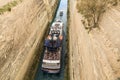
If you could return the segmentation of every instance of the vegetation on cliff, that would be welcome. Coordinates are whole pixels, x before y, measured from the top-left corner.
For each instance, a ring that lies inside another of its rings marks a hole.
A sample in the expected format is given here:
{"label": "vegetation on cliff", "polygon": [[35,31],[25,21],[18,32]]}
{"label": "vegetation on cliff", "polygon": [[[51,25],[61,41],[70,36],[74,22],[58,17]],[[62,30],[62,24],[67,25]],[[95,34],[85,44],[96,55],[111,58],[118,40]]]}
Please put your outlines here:
{"label": "vegetation on cliff", "polygon": [[16,0],[12,1],[1,7],[0,8],[0,15],[4,13],[4,12],[11,11],[11,7],[12,8],[18,4],[20,2],[22,2],[22,0]]}
{"label": "vegetation on cliff", "polygon": [[86,29],[89,29],[89,32],[92,28],[99,27],[99,25],[98,25],[100,21],[100,18],[105,11],[109,8],[113,6],[119,5],[118,4],[119,0],[78,0],[77,5],[78,12],[80,12],[84,17],[84,19],[82,21],[85,26]]}

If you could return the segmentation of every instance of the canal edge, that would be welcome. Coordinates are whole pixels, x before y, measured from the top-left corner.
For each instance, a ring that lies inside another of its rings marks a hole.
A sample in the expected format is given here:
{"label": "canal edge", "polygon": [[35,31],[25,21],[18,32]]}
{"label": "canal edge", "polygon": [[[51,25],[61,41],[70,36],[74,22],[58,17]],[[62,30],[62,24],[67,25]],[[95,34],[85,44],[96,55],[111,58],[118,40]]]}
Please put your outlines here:
{"label": "canal edge", "polygon": [[70,57],[69,54],[69,45],[70,47],[69,40],[69,33],[70,19],[70,0],[68,0],[68,2],[67,6],[68,4],[67,9],[67,37],[66,41],[67,45],[67,50],[65,58],[66,58],[65,61],[66,61],[65,66],[66,64],[65,69],[64,80],[70,80],[70,76],[69,69],[70,69],[69,62]]}
{"label": "canal edge", "polygon": [[[31,67],[30,65],[26,73],[25,74],[24,79],[22,80],[34,80],[35,79],[35,75],[36,75],[40,62],[39,64],[40,60],[41,57],[43,55],[41,54],[43,50],[43,42],[48,33],[49,31],[50,26],[54,20],[56,15],[57,9],[58,11],[59,5],[61,0],[59,0],[57,4],[58,4],[55,10],[54,11],[53,15],[51,16],[53,16],[51,20],[46,26],[47,26],[45,30],[45,31],[42,36],[42,40],[40,41],[38,45],[39,47],[36,49],[34,58],[33,61],[35,61],[31,63]],[[44,36],[45,34],[46,36]],[[46,31],[47,31],[47,32],[46,33]],[[40,50],[41,50],[41,51],[40,52]]]}

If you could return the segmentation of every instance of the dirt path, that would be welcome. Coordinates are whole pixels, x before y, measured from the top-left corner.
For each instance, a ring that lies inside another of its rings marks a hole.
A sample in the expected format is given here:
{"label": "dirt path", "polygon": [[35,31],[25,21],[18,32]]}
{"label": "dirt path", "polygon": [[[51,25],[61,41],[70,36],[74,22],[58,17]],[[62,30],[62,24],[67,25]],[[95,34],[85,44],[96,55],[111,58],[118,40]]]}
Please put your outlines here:
{"label": "dirt path", "polygon": [[[96,35],[90,34],[88,34],[84,28],[84,27],[81,21],[82,17],[77,11],[76,8],[76,1],[70,0],[70,16],[71,22],[69,31],[70,43],[70,74],[71,80],[115,80],[115,78],[113,70],[109,61],[108,56],[106,56],[106,53],[110,53],[112,54],[111,50],[107,49],[106,48],[103,41],[97,40],[99,39],[99,35],[97,38]],[[116,57],[115,58],[116,60]]]}

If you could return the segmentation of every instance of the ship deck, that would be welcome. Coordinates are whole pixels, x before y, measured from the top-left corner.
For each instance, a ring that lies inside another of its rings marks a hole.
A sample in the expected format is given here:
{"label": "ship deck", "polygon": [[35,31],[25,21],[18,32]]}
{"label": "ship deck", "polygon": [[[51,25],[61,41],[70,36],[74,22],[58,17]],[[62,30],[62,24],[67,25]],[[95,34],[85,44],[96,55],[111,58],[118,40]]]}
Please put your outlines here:
{"label": "ship deck", "polygon": [[44,54],[44,58],[42,59],[47,60],[60,60],[61,54],[60,56],[60,52],[45,52]]}

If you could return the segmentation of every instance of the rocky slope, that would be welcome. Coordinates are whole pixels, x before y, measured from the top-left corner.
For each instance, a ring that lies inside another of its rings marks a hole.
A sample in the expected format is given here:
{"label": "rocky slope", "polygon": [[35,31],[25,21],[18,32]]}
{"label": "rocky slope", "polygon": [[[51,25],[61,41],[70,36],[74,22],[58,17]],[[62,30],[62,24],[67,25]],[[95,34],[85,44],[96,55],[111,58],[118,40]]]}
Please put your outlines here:
{"label": "rocky slope", "polygon": [[13,8],[12,8],[11,12],[7,12],[2,15],[0,15],[0,80],[23,80],[24,75],[26,72],[28,68],[33,62],[33,60],[36,54],[35,52],[42,39],[43,36],[49,22],[50,21],[52,20],[53,16],[53,15],[58,4],[58,0],[23,0],[20,4]]}
{"label": "rocky slope", "polygon": [[94,35],[94,38],[99,41],[103,46],[104,44],[104,48],[108,50],[110,52],[106,52],[105,55],[106,55],[109,62],[113,70],[116,77],[120,77],[120,53],[119,55],[120,51],[120,36],[119,38],[120,34],[120,26],[119,28],[120,24],[120,7],[119,5],[116,7],[110,8],[103,16],[101,19],[100,26],[101,30],[100,31],[96,30],[95,30],[90,34]]}
{"label": "rocky slope", "polygon": [[70,54],[69,52],[70,62],[70,79],[73,80],[115,80],[119,78],[120,76],[120,67],[119,46],[120,42],[119,41],[120,37],[119,26],[120,21],[119,23],[120,12],[119,7],[120,6],[111,8],[110,10],[106,12],[101,20],[100,26],[101,28],[100,30],[96,29],[92,30],[93,31],[89,33],[91,34],[88,34],[83,25],[81,21],[82,19],[82,15],[79,15],[81,14],[77,12],[76,5],[76,1],[78,0],[70,0],[70,21],[71,19],[69,30],[69,40],[70,47],[69,45]]}

